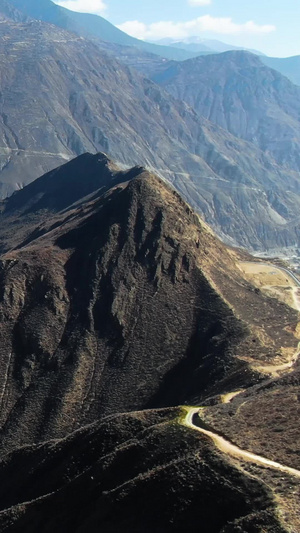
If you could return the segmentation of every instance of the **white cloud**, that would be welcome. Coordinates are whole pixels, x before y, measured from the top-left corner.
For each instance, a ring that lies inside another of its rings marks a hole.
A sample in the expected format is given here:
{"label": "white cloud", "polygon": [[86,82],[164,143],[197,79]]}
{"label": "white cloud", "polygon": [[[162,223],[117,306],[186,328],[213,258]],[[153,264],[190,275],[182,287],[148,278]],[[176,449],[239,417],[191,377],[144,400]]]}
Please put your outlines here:
{"label": "white cloud", "polygon": [[130,35],[139,39],[145,39],[147,38],[147,34],[150,31],[144,23],[140,22],[137,20],[132,20],[134,21],[129,21],[125,22],[120,25],[117,26],[119,29]]}
{"label": "white cloud", "polygon": [[61,6],[70,10],[85,13],[91,13],[100,15],[104,12],[107,7],[104,0],[64,0],[62,1],[55,1],[55,3]]}
{"label": "white cloud", "polygon": [[276,30],[276,27],[272,25],[259,25],[252,21],[241,24],[234,23],[231,17],[227,17],[219,18],[208,15],[204,15],[195,19],[185,22],[161,21],[147,25],[137,20],[128,21],[118,26],[118,28],[134,37],[141,39],[156,40],[168,37],[171,38],[181,39],[193,36],[199,36],[204,32],[211,32],[224,35],[252,34],[267,34]]}
{"label": "white cloud", "polygon": [[192,6],[202,6],[209,5],[211,4],[211,0],[188,0],[188,3]]}

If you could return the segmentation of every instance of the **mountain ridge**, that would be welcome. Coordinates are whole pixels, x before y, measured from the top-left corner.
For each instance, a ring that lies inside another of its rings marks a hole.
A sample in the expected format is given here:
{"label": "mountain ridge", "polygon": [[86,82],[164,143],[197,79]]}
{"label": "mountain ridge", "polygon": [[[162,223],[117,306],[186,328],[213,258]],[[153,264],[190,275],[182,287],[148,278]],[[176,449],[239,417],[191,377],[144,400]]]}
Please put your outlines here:
{"label": "mountain ridge", "polygon": [[85,13],[80,13],[72,11],[55,4],[50,0],[43,0],[37,3],[35,0],[4,0],[5,6],[9,2],[21,12],[35,19],[47,22],[90,39],[96,39],[126,46],[131,46],[170,59],[177,59],[182,60],[197,55],[195,53],[184,50],[178,50],[171,47],[152,44],[135,38],[128,35],[119,29],[101,16]]}
{"label": "mountain ridge", "polygon": [[264,151],[271,154],[280,165],[300,171],[300,162],[298,157],[300,141],[299,103],[300,99],[300,88],[274,70],[266,67],[260,57],[244,51],[231,51],[216,55],[204,56],[181,63],[174,64],[164,72],[153,78],[165,88],[174,96],[185,101],[190,105],[201,115],[225,129],[238,137],[256,144]]}
{"label": "mountain ridge", "polygon": [[[117,170],[104,155],[83,156],[27,187],[36,188],[35,205],[23,189],[2,204],[0,239],[8,244],[1,257],[1,320],[2,412],[2,450],[32,442],[32,438],[40,440],[62,437],[75,428],[116,412],[173,405],[219,392],[230,383],[255,383],[261,376],[247,367],[240,354],[260,351],[259,357],[273,357],[268,346],[261,343],[254,315],[264,315],[258,304],[266,299],[249,287],[235,263],[235,257],[201,222],[179,195],[157,177],[140,168],[124,171]],[[279,311],[281,324],[293,321],[297,313],[269,299],[270,310],[266,307],[268,325],[263,327],[266,339],[277,325]],[[86,182],[76,194],[69,193],[69,204],[58,196],[57,209],[53,209],[53,182],[57,182],[58,191],[62,183],[78,179],[73,168],[77,165],[79,174],[88,176]],[[296,343],[293,334],[284,330],[278,339],[282,347]],[[238,301],[238,293],[257,310],[251,318]],[[45,191],[45,183],[51,183],[50,193],[43,196],[37,190]]]}
{"label": "mountain ridge", "polygon": [[[242,205],[249,194],[254,195],[260,217],[263,221],[270,245],[284,245],[297,242],[297,229],[286,231],[284,225],[298,215],[299,198],[295,195],[298,185],[297,174],[281,169],[271,158],[251,145],[232,137],[223,130],[203,119],[185,104],[174,99],[152,82],[132,71],[98,49],[95,44],[43,22],[35,21],[29,24],[7,23],[2,28],[4,37],[0,43],[2,68],[7,74],[2,80],[2,120],[0,124],[4,141],[1,150],[1,178],[2,196],[6,195],[59,164],[81,153],[103,151],[128,167],[137,163],[155,171],[173,184],[221,235],[250,248],[264,248],[267,240],[257,226],[257,221]],[[283,199],[280,191],[289,179],[290,196]],[[272,196],[259,194],[267,188],[273,189]],[[236,220],[227,212],[236,212]],[[271,229],[276,223],[276,233]]]}
{"label": "mountain ridge", "polygon": [[[178,194],[158,177],[139,167],[121,171],[103,152],[95,155],[85,154],[38,179],[0,204],[0,240],[6,244],[0,256],[0,411],[1,421],[0,470],[3,483],[0,493],[0,528],[4,531],[77,531],[135,531],[160,532],[180,533],[187,528],[196,533],[200,523],[214,533],[252,532],[263,528],[270,533],[287,533],[277,509],[291,498],[295,501],[293,479],[280,473],[280,499],[274,473],[238,463],[215,449],[213,441],[182,425],[187,415],[179,405],[207,405],[201,415],[206,422],[231,435],[237,423],[240,429],[239,440],[247,439],[247,448],[257,441],[253,435],[249,439],[243,415],[244,396],[233,405],[214,405],[229,391],[247,388],[247,427],[276,413],[265,407],[265,397],[285,382],[289,402],[297,380],[296,369],[281,379],[269,379],[268,370],[259,370],[260,365],[270,367],[297,347],[299,332],[298,313],[275,299],[267,297],[244,279],[238,264],[243,254],[221,243]],[[289,453],[280,433],[275,431],[272,442],[276,454]],[[255,432],[262,448],[267,448],[264,425]],[[258,413],[252,406],[261,398],[263,407]]]}
{"label": "mountain ridge", "polygon": [[259,55],[265,55],[260,52],[256,50],[246,48],[228,44],[218,40],[214,39],[208,39],[200,38],[196,36],[192,36],[183,40],[171,38],[166,38],[155,42],[158,44],[160,43],[178,47],[197,52],[200,52],[219,53],[232,50],[244,50]]}

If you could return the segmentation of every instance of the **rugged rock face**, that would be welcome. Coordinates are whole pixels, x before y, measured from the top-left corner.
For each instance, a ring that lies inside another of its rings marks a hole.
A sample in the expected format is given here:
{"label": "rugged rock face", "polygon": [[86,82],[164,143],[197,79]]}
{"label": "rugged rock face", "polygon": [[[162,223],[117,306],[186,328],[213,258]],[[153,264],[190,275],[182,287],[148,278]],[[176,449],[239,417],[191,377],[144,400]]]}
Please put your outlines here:
{"label": "rugged rock face", "polygon": [[[200,526],[213,533],[254,532],[287,533],[276,510],[273,472],[268,475],[268,486],[262,472],[217,450],[212,440],[183,425],[184,413],[179,404],[207,405],[203,416],[219,428],[220,420],[216,399],[229,391],[247,388],[249,397],[248,427],[254,423],[261,390],[266,390],[265,371],[255,370],[252,364],[272,366],[278,358],[297,349],[298,313],[272,298],[267,298],[242,278],[238,264],[240,253],[223,245],[173,189],[141,167],[121,172],[104,154],[84,155],[43,176],[0,204],[0,356],[1,454],[0,531],[44,532],[87,531],[169,532],[198,531]],[[226,434],[234,430],[229,409],[225,406]],[[242,414],[233,416],[241,429],[241,443],[245,432]],[[293,479],[287,478],[288,490],[293,490]]]}
{"label": "rugged rock face", "polygon": [[173,64],[166,71],[153,78],[168,90],[172,95],[185,101],[190,105],[201,115],[238,137],[254,143],[265,152],[271,154],[279,164],[285,167],[300,171],[300,159],[299,155],[300,147],[300,88],[294,85],[278,72],[267,67],[259,57],[243,51],[232,51],[221,54],[201,57],[177,64]]}
{"label": "rugged rock face", "polygon": [[[48,438],[62,437],[72,430],[107,414],[167,405],[175,405],[220,392],[230,385],[256,381],[260,375],[249,371],[243,357],[254,353],[262,360],[272,360],[274,353],[273,333],[280,325],[283,332],[277,340],[275,353],[283,347],[294,346],[296,341],[292,333],[281,327],[295,321],[297,313],[258,294],[241,278],[233,255],[215,238],[177,194],[152,175],[139,168],[122,173],[103,155],[86,155],[43,177],[2,203],[3,252],[1,266],[1,397],[2,445],[5,449]],[[13,246],[9,249],[10,235]]]}
{"label": "rugged rock face", "polygon": [[37,21],[25,24],[9,22],[2,25],[0,68],[6,74],[1,77],[1,108],[0,127],[1,135],[0,160],[1,166],[0,193],[3,197],[66,160],[87,151],[105,151],[127,167],[137,163],[154,169],[171,182],[222,236],[251,248],[267,248],[298,244],[299,173],[282,168],[267,154],[260,151],[252,144],[239,140],[218,127],[201,118],[185,104],[175,100],[152,82],[141,77],[102,52],[95,44],[53,26]]}

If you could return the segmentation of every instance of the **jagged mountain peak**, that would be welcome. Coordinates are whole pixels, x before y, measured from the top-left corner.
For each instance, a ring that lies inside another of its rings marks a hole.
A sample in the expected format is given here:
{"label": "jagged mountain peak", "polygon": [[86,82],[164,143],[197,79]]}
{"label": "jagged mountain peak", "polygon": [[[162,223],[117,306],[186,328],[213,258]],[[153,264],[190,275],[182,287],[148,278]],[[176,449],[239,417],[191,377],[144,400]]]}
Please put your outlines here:
{"label": "jagged mountain peak", "polygon": [[[218,240],[179,195],[159,178],[140,167],[119,172],[105,155],[84,155],[58,169],[54,175],[54,183],[68,183],[64,193],[70,199],[60,204],[61,188],[50,192],[51,202],[45,202],[37,208],[3,210],[1,217],[0,239],[7,249],[0,259],[0,313],[2,324],[0,335],[0,375],[5,380],[6,371],[12,372],[9,382],[3,383],[5,399],[2,411],[2,441],[5,448],[32,441],[32,434],[38,440],[64,435],[73,429],[110,413],[177,404],[220,391],[230,383],[255,382],[260,376],[249,370],[242,354],[259,353],[259,357],[272,357],[272,350],[258,339],[271,337],[278,324],[290,324],[297,314],[272,300],[267,302],[244,281],[236,264],[238,256]],[[72,176],[80,173],[84,184],[90,167],[96,170],[96,178],[92,171],[93,192],[82,189],[82,198],[73,195]],[[290,330],[283,327],[275,342],[287,347],[296,342]],[[45,192],[50,180],[47,174],[29,186]],[[27,195],[25,189],[14,194],[14,201]],[[260,334],[256,316],[261,316],[264,332]],[[54,195],[59,207],[53,208]],[[41,199],[37,193],[37,206]]]}
{"label": "jagged mountain peak", "polygon": [[[100,523],[108,531],[140,531],[157,498],[159,513],[147,522],[149,533],[162,528],[171,533],[198,528],[199,520],[215,533],[236,526],[246,532],[268,525],[273,532],[284,533],[275,515],[274,499],[263,483],[239,470],[220,453],[215,453],[214,444],[185,426],[184,410],[174,406],[209,404],[229,391],[253,386],[255,402],[266,372],[260,365],[271,365],[296,349],[297,312],[256,290],[244,279],[238,266],[240,253],[223,245],[177,193],[158,177],[141,167],[122,171],[104,154],[84,154],[53,172],[53,190],[49,173],[27,187],[35,187],[35,205],[28,207],[26,188],[13,196],[20,208],[3,209],[0,220],[0,239],[6,238],[7,250],[0,256],[0,458],[0,471],[5,484],[0,496],[0,529],[12,531],[50,531],[58,520],[57,530],[98,531]],[[131,512],[139,494],[139,515]],[[215,410],[208,408],[204,416],[214,415]],[[230,404],[224,416],[234,413]],[[91,183],[89,195],[83,184]]]}
{"label": "jagged mountain peak", "polygon": [[116,185],[128,182],[146,171],[143,167],[137,166],[123,171],[104,153],[93,154],[89,153],[84,153],[71,161],[45,174],[0,203],[0,218],[5,219],[5,230],[2,234],[1,247],[3,252],[13,241],[15,246],[24,240],[37,224],[41,224],[49,219],[54,214],[66,210],[70,210],[74,204],[81,204],[93,198],[97,198]]}
{"label": "jagged mountain peak", "polygon": [[[121,172],[119,168],[112,162],[106,154],[102,153],[93,154],[89,153],[84,153],[71,161],[39,178],[20,191],[18,191],[2,203],[3,210],[8,213],[17,210],[23,212],[31,212],[43,209],[58,211],[69,206],[75,202],[93,193],[99,189],[110,188],[114,179],[127,181],[129,172],[125,171]],[[130,176],[133,176],[134,172],[138,173],[143,170],[137,168],[130,171]]]}

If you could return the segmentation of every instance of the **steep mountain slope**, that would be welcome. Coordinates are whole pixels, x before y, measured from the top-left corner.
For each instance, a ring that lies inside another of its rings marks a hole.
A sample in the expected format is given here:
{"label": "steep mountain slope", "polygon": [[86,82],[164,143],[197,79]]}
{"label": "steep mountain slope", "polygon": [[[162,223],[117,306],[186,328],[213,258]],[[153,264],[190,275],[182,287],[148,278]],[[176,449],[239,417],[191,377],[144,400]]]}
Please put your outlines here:
{"label": "steep mountain slope", "polygon": [[179,413],[175,410],[142,412],[113,416],[78,431],[62,441],[54,441],[38,446],[24,448],[8,457],[0,466],[2,483],[0,490],[0,531],[42,533],[55,531],[62,533],[67,531],[78,532],[139,533],[199,532],[199,524],[202,531],[213,533],[251,533],[255,532],[282,533],[286,531],[279,523],[271,491],[263,482],[237,468],[223,456],[215,452],[211,443],[176,423]]}
{"label": "steep mountain slope", "polygon": [[138,163],[154,169],[171,182],[205,217],[223,236],[231,238],[233,242],[259,249],[298,243],[299,173],[280,168],[271,158],[248,143],[241,141],[201,118],[185,104],[175,100],[152,82],[141,77],[102,52],[92,43],[47,24],[34,21],[28,24],[8,23],[2,24],[2,37],[0,41],[1,69],[5,74],[1,79],[0,125],[1,133],[1,192],[3,197],[65,160],[86,151],[104,150],[120,162],[128,166]]}
{"label": "steep mountain slope", "polygon": [[239,257],[218,241],[178,195],[156,177],[139,168],[121,173],[104,155],[93,156],[86,154],[53,173],[48,174],[2,203],[0,236],[5,236],[6,252],[1,255],[0,276],[1,298],[0,305],[1,327],[0,335],[1,447],[2,453],[26,444],[64,436],[73,430],[108,414],[200,401],[208,396],[220,394],[230,387],[247,386],[262,379],[261,373],[250,368],[248,359],[268,364],[289,350],[296,350],[297,341],[294,332],[298,312],[263,295],[243,279],[236,263]]}
{"label": "steep mountain slope", "polygon": [[1,45],[1,70],[7,74],[1,79],[2,147],[1,177],[3,194],[11,192],[9,185],[13,178],[18,182],[13,185],[21,187],[29,179],[35,177],[62,161],[85,151],[101,149],[109,152],[122,162],[129,164],[139,161],[164,169],[166,159],[174,158],[176,152],[180,162],[178,170],[183,170],[184,151],[194,167],[198,167],[187,145],[193,142],[191,128],[199,135],[202,129],[193,113],[183,106],[170,103],[167,96],[150,82],[139,77],[99,50],[96,45],[52,26],[37,22],[27,25],[7,23],[3,26]]}
{"label": "steep mountain slope", "polygon": [[5,0],[24,14],[33,18],[39,20],[53,24],[61,28],[78,34],[85,37],[127,46],[131,46],[169,59],[178,60],[183,60],[197,55],[197,53],[165,46],[161,46],[136,39],[128,35],[100,16],[90,14],[74,12],[54,4],[51,0]]}
{"label": "steep mountain slope", "polygon": [[238,51],[203,57],[173,65],[168,69],[154,78],[174,96],[184,100],[200,114],[238,137],[254,143],[265,152],[272,155],[279,164],[289,169],[300,170],[300,89],[276,71],[265,66],[260,58],[245,52]]}
{"label": "steep mountain slope", "polygon": [[[177,404],[208,405],[200,411],[202,420],[252,450],[269,453],[289,465],[292,436],[297,440],[296,412],[290,400],[297,390],[295,371],[276,380],[265,379],[281,358],[296,351],[299,334],[298,313],[257,290],[241,277],[240,252],[225,247],[172,188],[139,166],[123,172],[103,154],[84,154],[20,190],[0,204],[0,235],[2,251],[0,259],[0,365],[1,445],[0,530],[12,532],[121,532],[176,533],[199,531],[199,526],[212,533],[287,533],[297,523],[296,477],[242,461],[217,448],[213,440],[186,426],[186,411]],[[268,447],[268,422],[273,416],[272,429],[281,428],[272,394],[287,390],[285,434],[274,431],[272,452]],[[233,404],[215,405],[226,393],[247,389]],[[288,529],[283,524],[284,515],[290,520]]]}

